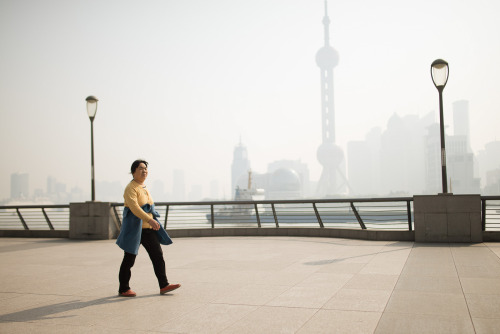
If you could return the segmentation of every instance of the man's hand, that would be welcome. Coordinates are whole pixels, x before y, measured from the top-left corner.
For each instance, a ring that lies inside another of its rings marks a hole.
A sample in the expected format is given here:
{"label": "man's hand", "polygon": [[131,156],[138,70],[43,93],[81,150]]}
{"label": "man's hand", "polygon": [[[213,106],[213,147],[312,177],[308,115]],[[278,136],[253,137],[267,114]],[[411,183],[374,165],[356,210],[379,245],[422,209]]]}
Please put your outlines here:
{"label": "man's hand", "polygon": [[160,225],[159,224],[156,220],[152,219],[151,218],[148,222],[148,223],[152,228],[153,230],[158,231],[160,229]]}

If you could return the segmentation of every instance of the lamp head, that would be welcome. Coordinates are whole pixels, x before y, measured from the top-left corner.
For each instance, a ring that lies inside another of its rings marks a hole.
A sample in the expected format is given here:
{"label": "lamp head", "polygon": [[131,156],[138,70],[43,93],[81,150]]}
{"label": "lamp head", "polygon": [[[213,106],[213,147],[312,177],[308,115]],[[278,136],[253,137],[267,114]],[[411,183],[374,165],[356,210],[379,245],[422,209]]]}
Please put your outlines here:
{"label": "lamp head", "polygon": [[434,84],[438,90],[442,91],[444,88],[446,84],[448,79],[449,69],[448,63],[444,60],[440,59],[436,59],[431,65],[431,76]]}
{"label": "lamp head", "polygon": [[87,104],[87,108],[88,116],[92,122],[95,117],[97,109],[97,105],[98,99],[94,96],[89,96],[86,98]]}

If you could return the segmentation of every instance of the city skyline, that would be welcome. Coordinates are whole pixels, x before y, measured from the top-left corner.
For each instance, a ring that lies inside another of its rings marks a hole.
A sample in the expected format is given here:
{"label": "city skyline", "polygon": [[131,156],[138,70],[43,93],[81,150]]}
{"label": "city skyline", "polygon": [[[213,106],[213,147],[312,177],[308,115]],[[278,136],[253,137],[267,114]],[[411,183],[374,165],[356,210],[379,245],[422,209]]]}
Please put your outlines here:
{"label": "city skyline", "polygon": [[[151,162],[150,181],[160,180],[170,190],[172,170],[184,170],[188,192],[193,184],[208,189],[211,182],[218,180],[222,193],[231,194],[230,166],[233,149],[240,137],[248,148],[253,170],[265,172],[267,164],[280,159],[301,160],[309,166],[312,181],[320,179],[321,167],[316,158],[316,150],[321,141],[321,121],[318,70],[313,56],[323,44],[324,1],[197,1],[91,2],[75,1],[1,1],[0,6],[0,40],[3,46],[0,65],[0,137],[5,158],[0,179],[0,199],[8,197],[10,174],[18,172],[30,173],[31,189],[43,188],[48,175],[69,186],[90,191],[90,125],[85,109],[85,97],[92,94],[100,99],[94,126],[97,182],[119,182],[124,185],[130,178],[128,171],[132,160],[141,157]],[[495,16],[500,5],[493,1],[370,2],[329,1],[330,41],[341,57],[335,71],[336,142],[345,151],[348,142],[362,139],[374,127],[383,127],[392,115],[423,115],[438,109],[438,95],[430,76],[430,65],[435,58],[444,58],[450,63],[450,78],[443,94],[446,132],[452,128],[452,102],[460,100],[470,101],[471,145],[475,153],[497,138],[499,100],[496,95],[500,82],[500,67],[495,61],[500,55],[500,24]]]}
{"label": "city skyline", "polygon": [[[364,140],[349,142],[346,156],[348,165],[347,193],[334,194],[328,197],[378,197],[405,196],[440,193],[441,171],[437,162],[439,158],[439,124],[433,121],[434,116],[430,113],[421,118],[417,115],[393,116],[387,121],[387,129],[374,128],[366,135]],[[499,159],[500,141],[489,142],[484,149],[476,153],[471,152],[469,140],[468,101],[461,100],[453,102],[453,131],[449,131],[446,137],[448,152],[447,160],[450,192],[461,194],[478,193],[486,195],[495,195],[500,188],[500,163]],[[252,170],[246,146],[240,141],[234,148],[231,169],[232,188],[246,189],[251,179],[252,189],[259,189],[266,199],[292,199],[322,197],[317,194],[317,181],[310,180],[308,165],[299,160],[277,160],[269,162],[265,171]],[[13,173],[11,177],[11,203],[20,203],[33,201],[46,204],[53,203],[62,204],[86,199],[80,188],[69,188],[51,176],[47,177],[47,189],[34,189],[29,192],[29,174]],[[234,198],[234,192],[227,194],[220,193],[219,184],[213,179],[208,190],[199,185],[193,185],[190,190],[186,188],[184,170],[173,170],[170,187],[159,180],[149,182],[150,190],[158,201],[174,201],[229,200]],[[123,186],[119,181],[97,181],[98,196],[101,201],[120,202]],[[389,164],[384,162],[395,152],[399,152],[400,158]],[[295,182],[292,190],[290,182]],[[22,196],[12,196],[15,192]]]}

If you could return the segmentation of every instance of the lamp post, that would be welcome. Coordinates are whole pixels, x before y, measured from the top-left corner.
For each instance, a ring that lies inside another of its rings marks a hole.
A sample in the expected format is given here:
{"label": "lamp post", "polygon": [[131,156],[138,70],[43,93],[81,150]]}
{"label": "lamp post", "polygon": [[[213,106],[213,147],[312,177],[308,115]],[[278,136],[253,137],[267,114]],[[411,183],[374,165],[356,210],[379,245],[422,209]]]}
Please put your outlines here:
{"label": "lamp post", "polygon": [[94,96],[89,96],[86,98],[87,104],[87,111],[91,124],[91,195],[92,201],[95,201],[95,187],[94,166],[94,155],[93,132],[93,123],[96,113],[97,109],[97,105],[98,99]]}
{"label": "lamp post", "polygon": [[447,193],[447,182],[446,159],[445,141],[444,128],[443,111],[442,92],[446,84],[448,79],[449,69],[448,64],[445,60],[437,59],[431,65],[431,74],[433,82],[439,93],[440,117],[440,130],[441,152],[442,179],[442,187],[443,193]]}

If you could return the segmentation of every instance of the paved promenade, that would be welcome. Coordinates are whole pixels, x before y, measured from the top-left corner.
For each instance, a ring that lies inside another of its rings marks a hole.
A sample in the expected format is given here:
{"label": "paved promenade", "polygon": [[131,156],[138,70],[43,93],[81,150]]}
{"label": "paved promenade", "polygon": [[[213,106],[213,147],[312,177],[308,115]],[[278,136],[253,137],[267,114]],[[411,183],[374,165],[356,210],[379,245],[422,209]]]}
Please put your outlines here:
{"label": "paved promenade", "polygon": [[500,243],[462,244],[421,244],[410,242],[389,242],[300,237],[215,237],[210,238],[176,238],[173,245],[164,247],[168,276],[171,283],[182,283],[181,288],[169,294],[161,295],[147,253],[141,249],[132,273],[131,287],[139,294],[134,298],[117,297],[117,276],[123,252],[112,241],[77,241],[65,239],[32,239],[0,238],[0,333],[302,333],[498,333],[500,329]]}

